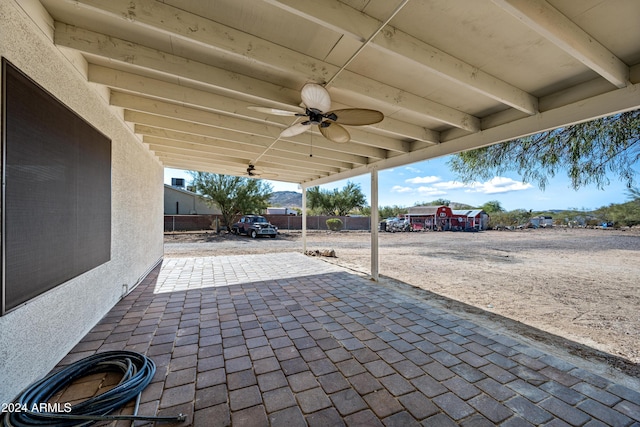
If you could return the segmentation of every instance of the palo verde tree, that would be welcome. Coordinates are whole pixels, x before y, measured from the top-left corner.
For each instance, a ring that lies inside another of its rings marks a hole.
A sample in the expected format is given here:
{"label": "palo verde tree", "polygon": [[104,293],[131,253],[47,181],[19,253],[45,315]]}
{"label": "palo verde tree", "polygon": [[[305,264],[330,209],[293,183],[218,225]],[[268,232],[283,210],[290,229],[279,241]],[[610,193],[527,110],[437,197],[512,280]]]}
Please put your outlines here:
{"label": "palo verde tree", "polygon": [[193,179],[192,184],[197,192],[205,197],[211,205],[215,205],[220,209],[224,224],[230,227],[237,215],[249,213],[259,213],[268,207],[268,200],[272,192],[272,187],[264,181],[245,177],[232,176],[203,172],[189,171]]}
{"label": "palo verde tree", "polygon": [[537,184],[540,189],[544,189],[549,180],[561,171],[565,171],[570,178],[574,191],[591,183],[602,189],[610,183],[609,175],[616,176],[630,188],[633,186],[640,159],[640,110],[636,110],[577,124],[482,148],[457,154],[447,163],[463,182],[472,182],[480,178],[488,179],[508,171],[517,171],[524,181]]}
{"label": "palo verde tree", "polygon": [[495,200],[491,201],[489,201],[483,204],[480,208],[489,214],[504,212],[504,209],[499,201]]}
{"label": "palo verde tree", "polygon": [[322,215],[329,215],[344,216],[355,209],[360,209],[364,207],[366,202],[366,197],[362,192],[359,185],[348,181],[346,185],[342,190],[335,189],[331,190],[324,190],[317,187],[312,187],[307,190],[307,202],[310,210]]}

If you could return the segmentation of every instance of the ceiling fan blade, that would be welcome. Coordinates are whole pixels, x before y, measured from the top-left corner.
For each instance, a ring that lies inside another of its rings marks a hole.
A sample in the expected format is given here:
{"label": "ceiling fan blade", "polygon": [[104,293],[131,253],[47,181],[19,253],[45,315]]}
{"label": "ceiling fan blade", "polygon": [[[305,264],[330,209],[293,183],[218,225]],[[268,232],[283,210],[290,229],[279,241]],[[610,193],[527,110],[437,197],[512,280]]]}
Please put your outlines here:
{"label": "ceiling fan blade", "polygon": [[338,143],[346,143],[350,141],[350,135],[348,131],[343,127],[336,123],[331,123],[327,126],[319,126],[320,131],[324,137],[333,142]]}
{"label": "ceiling fan blade", "polygon": [[266,107],[253,106],[249,106],[248,109],[259,112],[269,114],[284,116],[296,116],[296,114],[302,114],[304,110],[300,109],[299,111],[291,111],[272,108]]}
{"label": "ceiling fan blade", "polygon": [[248,174],[250,178],[269,179],[275,178],[279,175],[275,174],[277,173],[265,172],[260,169],[255,169],[249,174]]}
{"label": "ceiling fan blade", "polygon": [[331,120],[343,125],[351,125],[355,126],[366,125],[377,123],[384,119],[384,115],[380,111],[368,109],[351,108],[353,109],[344,109],[332,111],[326,114],[325,116],[335,115],[337,119],[332,119],[332,117],[326,117]]}
{"label": "ceiling fan blade", "polygon": [[307,108],[319,110],[321,112],[325,112],[329,110],[331,106],[331,100],[328,91],[323,87],[317,84],[307,84],[302,88],[301,95],[302,101]]}
{"label": "ceiling fan blade", "polygon": [[301,134],[310,128],[310,124],[307,124],[300,123],[293,125],[285,129],[281,132],[280,137],[290,137]]}

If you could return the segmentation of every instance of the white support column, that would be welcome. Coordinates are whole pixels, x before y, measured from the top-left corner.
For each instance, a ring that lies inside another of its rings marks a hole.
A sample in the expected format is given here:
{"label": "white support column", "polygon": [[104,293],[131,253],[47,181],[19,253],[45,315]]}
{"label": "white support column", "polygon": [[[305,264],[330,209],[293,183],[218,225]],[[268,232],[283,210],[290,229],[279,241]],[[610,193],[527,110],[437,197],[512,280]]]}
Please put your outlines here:
{"label": "white support column", "polygon": [[378,227],[379,220],[378,209],[378,170],[374,167],[370,171],[371,177],[371,222],[370,226],[371,230],[371,279],[377,282],[379,279],[379,266]]}
{"label": "white support column", "polygon": [[303,253],[306,253],[307,249],[306,242],[307,220],[307,206],[306,187],[302,187],[302,235]]}

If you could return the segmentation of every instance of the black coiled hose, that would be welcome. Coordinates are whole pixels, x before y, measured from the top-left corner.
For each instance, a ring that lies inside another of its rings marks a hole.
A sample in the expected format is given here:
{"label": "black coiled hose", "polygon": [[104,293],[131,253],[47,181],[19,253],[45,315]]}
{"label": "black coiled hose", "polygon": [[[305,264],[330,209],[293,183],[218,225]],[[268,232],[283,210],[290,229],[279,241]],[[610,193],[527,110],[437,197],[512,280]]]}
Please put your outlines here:
{"label": "black coiled hose", "polygon": [[[32,384],[19,395],[12,405],[13,410],[4,414],[2,418],[2,427],[15,427],[52,426],[60,427],[83,426],[99,421],[122,420],[182,421],[186,418],[182,414],[175,417],[152,417],[133,415],[107,415],[136,398],[151,381],[156,371],[155,362],[140,353],[128,351],[110,351],[93,355],[76,362]],[[45,404],[58,392],[79,378],[97,373],[114,371],[123,373],[123,378],[117,386],[99,395],[74,405],[66,407],[60,412],[40,412],[41,404]]]}

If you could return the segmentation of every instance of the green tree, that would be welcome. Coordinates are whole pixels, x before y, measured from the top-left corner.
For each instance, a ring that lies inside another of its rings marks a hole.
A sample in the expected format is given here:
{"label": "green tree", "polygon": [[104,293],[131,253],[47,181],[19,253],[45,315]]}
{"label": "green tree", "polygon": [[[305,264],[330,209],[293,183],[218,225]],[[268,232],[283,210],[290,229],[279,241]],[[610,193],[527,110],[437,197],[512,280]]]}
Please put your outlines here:
{"label": "green tree", "polygon": [[632,188],[628,190],[630,201],[622,204],[611,204],[608,206],[597,209],[595,213],[597,215],[599,222],[613,222],[615,226],[634,226],[640,224],[640,189],[636,188]]}
{"label": "green tree", "polygon": [[594,184],[601,189],[610,183],[608,175],[613,173],[629,187],[633,185],[640,156],[640,110],[635,110],[526,137],[470,151],[460,153],[452,157],[448,164],[451,170],[457,174],[463,182],[472,182],[480,179],[488,179],[508,171],[516,171],[525,182],[535,183],[543,190],[550,179],[561,171],[566,171],[575,190],[590,184]]}
{"label": "green tree", "polygon": [[504,212],[504,210],[500,202],[496,200],[492,200],[494,201],[489,201],[483,204],[480,208],[489,214]]}
{"label": "green tree", "polygon": [[403,215],[408,213],[408,208],[395,205],[393,206],[385,206],[379,208],[379,215],[380,219],[388,218],[393,217],[398,217],[399,215]]}
{"label": "green tree", "polygon": [[343,216],[355,209],[361,209],[365,207],[366,197],[362,192],[359,185],[351,182],[347,182],[346,186],[341,190],[336,189],[332,190],[324,190],[317,187],[312,187],[307,190],[307,202],[310,209],[315,212],[322,215],[330,215]]}
{"label": "green tree", "polygon": [[449,200],[441,198],[440,199],[436,199],[432,201],[428,202],[416,202],[414,206],[442,206],[440,205],[448,206],[451,204],[450,200]]}
{"label": "green tree", "polygon": [[204,172],[190,171],[193,181],[192,183],[197,193],[201,194],[207,198],[209,205],[216,205],[221,211],[224,224],[228,227],[232,225],[236,216],[242,214],[255,213],[259,213],[267,208],[269,196],[271,195],[272,187],[266,182],[250,178],[217,174]]}

